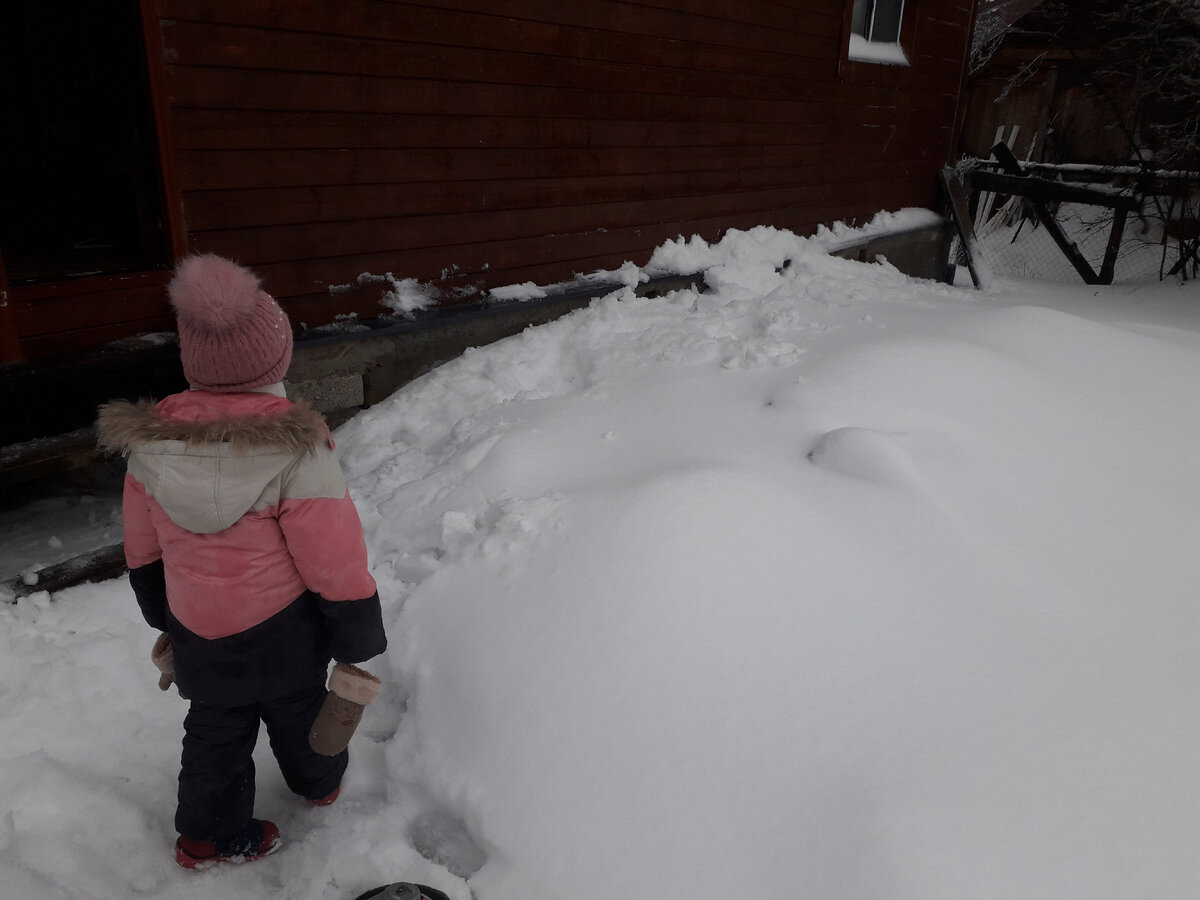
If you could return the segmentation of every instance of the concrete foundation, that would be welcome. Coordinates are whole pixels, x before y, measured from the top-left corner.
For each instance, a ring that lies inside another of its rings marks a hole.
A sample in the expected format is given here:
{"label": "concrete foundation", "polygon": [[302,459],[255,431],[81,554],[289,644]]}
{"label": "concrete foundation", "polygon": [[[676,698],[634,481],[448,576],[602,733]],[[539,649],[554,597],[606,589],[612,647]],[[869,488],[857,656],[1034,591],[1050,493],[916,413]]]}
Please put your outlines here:
{"label": "concrete foundation", "polygon": [[947,220],[935,226],[877,236],[856,244],[833,251],[830,255],[866,262],[874,262],[882,255],[890,264],[907,275],[939,281],[949,281],[949,256],[953,233],[953,225]]}

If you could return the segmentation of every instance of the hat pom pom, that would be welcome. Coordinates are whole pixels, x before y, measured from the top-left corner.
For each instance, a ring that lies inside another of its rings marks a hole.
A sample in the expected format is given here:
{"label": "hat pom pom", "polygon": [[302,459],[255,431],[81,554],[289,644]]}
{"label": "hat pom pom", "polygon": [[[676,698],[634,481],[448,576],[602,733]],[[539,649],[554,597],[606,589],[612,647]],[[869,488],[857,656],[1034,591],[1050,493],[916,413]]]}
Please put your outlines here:
{"label": "hat pom pom", "polygon": [[189,256],[181,261],[172,280],[168,286],[168,294],[178,316],[199,327],[219,331],[236,327],[254,313],[261,291],[261,280],[250,271],[227,259],[211,254]]}

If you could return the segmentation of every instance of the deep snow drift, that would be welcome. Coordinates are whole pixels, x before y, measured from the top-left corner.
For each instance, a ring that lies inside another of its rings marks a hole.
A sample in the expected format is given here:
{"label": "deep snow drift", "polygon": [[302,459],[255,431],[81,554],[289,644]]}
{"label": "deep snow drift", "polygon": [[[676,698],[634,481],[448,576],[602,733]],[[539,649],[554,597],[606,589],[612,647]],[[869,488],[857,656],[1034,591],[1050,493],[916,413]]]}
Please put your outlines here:
{"label": "deep snow drift", "polygon": [[310,811],[288,794],[261,747],[258,813],[279,821],[287,845],[268,861],[196,875],[175,868],[169,850],[183,701],[156,690],[150,643],[125,580],[32,596],[0,610],[0,893],[5,897],[342,898],[399,877],[436,884],[458,900],[607,900],[618,897],[978,898],[1189,897],[1200,880],[1199,604],[1200,480],[1195,386],[1200,382],[1200,294],[1193,283],[1107,288],[1006,284],[988,294],[912,280],[890,268],[828,258],[817,240],[763,228],[709,246],[695,240],[662,246],[647,271],[706,269],[709,290],[646,301],[626,292],[445,365],[339,429],[336,440],[363,517],[393,645],[369,666],[388,686],[356,737],[344,797],[331,809]]}

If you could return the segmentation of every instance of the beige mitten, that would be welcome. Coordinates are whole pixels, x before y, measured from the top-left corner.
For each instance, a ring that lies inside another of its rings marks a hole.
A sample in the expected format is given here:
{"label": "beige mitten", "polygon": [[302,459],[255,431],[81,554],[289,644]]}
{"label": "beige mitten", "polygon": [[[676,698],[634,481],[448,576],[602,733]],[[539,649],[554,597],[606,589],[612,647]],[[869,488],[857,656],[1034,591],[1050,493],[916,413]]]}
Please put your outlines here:
{"label": "beige mitten", "polygon": [[[169,634],[164,632],[159,635],[153,647],[151,657],[154,664],[160,671],[159,686],[161,691],[167,691],[174,682],[175,664],[174,666],[173,649]],[[180,690],[180,697],[186,698]]]}
{"label": "beige mitten", "polygon": [[374,700],[382,688],[380,679],[353,665],[338,662],[331,673],[329,681],[329,692],[313,724],[309,739],[310,746],[316,753],[327,756],[335,756],[346,748],[361,719],[364,708]]}

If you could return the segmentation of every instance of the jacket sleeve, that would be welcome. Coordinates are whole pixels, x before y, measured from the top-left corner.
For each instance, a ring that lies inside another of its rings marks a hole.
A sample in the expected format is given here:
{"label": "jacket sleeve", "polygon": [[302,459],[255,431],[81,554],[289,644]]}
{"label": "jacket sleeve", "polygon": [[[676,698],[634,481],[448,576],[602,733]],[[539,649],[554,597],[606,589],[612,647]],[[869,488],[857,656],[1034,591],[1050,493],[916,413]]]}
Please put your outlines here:
{"label": "jacket sleeve", "polygon": [[161,631],[168,631],[166,611],[167,606],[164,563],[160,559],[146,565],[130,570],[130,583],[144,618],[150,626]]}
{"label": "jacket sleeve", "polygon": [[130,475],[126,475],[122,506],[125,559],[130,572],[130,583],[144,618],[154,628],[166,631],[166,598],[165,575],[161,548],[150,515],[150,502],[143,485]]}
{"label": "jacket sleeve", "polygon": [[361,662],[384,651],[386,642],[376,584],[369,571],[366,547],[361,523],[336,459],[329,450],[323,449],[300,460],[284,483],[277,517],[289,551],[306,587],[321,597],[320,606],[330,628],[333,657],[340,662]]}
{"label": "jacket sleeve", "polygon": [[382,620],[380,600],[377,592],[370,597],[358,600],[334,602],[320,597],[319,604],[322,612],[329,624],[332,637],[331,646],[331,655],[337,662],[356,663],[365,661],[383,652],[388,647]]}

